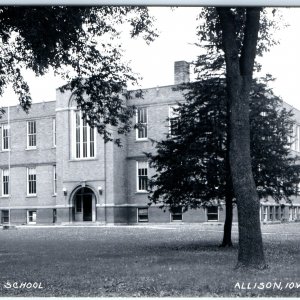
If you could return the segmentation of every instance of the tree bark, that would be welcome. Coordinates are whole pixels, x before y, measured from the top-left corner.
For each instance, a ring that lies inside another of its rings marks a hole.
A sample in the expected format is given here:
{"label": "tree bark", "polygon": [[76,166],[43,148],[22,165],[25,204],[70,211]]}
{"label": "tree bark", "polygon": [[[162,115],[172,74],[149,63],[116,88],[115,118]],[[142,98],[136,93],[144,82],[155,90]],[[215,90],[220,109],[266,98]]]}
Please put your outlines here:
{"label": "tree bark", "polygon": [[230,8],[217,8],[222,30],[222,38],[223,48],[225,53],[227,90],[230,110],[230,142],[229,153],[230,167],[234,194],[237,202],[239,229],[239,247],[237,267],[252,267],[261,269],[266,267],[260,224],[259,213],[260,201],[257,193],[252,171],[250,151],[249,97],[251,87],[254,62],[259,29],[260,9],[254,7],[246,8],[246,21],[244,29],[244,37],[242,49],[238,49],[234,17]]}
{"label": "tree bark", "polygon": [[224,247],[228,246],[229,247],[233,246],[231,238],[232,229],[233,211],[233,197],[232,182],[230,168],[229,154],[230,142],[230,107],[229,102],[227,97],[226,108],[226,153],[225,157],[226,179],[226,183],[225,206],[225,219],[222,245],[221,243],[220,247]]}
{"label": "tree bark", "polygon": [[224,225],[223,240],[221,245],[219,246],[222,247],[229,247],[233,246],[231,237],[232,229],[233,210],[233,201],[232,196],[228,195],[226,198],[226,208],[225,206],[226,212],[225,221]]}

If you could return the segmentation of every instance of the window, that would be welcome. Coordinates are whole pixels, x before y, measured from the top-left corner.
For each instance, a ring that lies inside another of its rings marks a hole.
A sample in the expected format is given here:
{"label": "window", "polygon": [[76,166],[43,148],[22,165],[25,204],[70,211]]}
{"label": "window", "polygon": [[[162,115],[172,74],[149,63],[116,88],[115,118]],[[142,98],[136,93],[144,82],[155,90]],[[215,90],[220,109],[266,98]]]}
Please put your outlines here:
{"label": "window", "polygon": [[74,145],[73,147],[74,151],[74,155],[72,155],[76,158],[91,158],[95,157],[95,128],[91,128],[88,124],[86,120],[87,119],[82,119],[82,112],[80,111],[75,111],[74,126],[75,130],[74,135]]}
{"label": "window", "polygon": [[267,218],[268,214],[267,216],[268,210],[267,206],[263,206],[263,221],[267,221]]}
{"label": "window", "polygon": [[171,221],[182,221],[182,207],[175,207],[171,209]]}
{"label": "window", "polygon": [[28,121],[27,124],[27,148],[30,149],[35,149],[36,147],[36,121]]}
{"label": "window", "polygon": [[274,208],[273,206],[270,206],[269,211],[269,220],[272,221],[273,220]]}
{"label": "window", "polygon": [[290,207],[290,220],[296,220],[297,218],[297,207]]}
{"label": "window", "polygon": [[294,220],[297,220],[298,218],[298,207],[294,207]]}
{"label": "window", "polygon": [[179,105],[169,106],[169,132],[171,136],[177,135],[178,133],[178,112],[174,110],[178,109]]}
{"label": "window", "polygon": [[138,222],[148,222],[148,208],[138,208]]}
{"label": "window", "polygon": [[1,213],[1,222],[2,224],[6,224],[9,223],[9,211],[7,210],[2,210]]}
{"label": "window", "polygon": [[280,208],[281,207],[277,206],[275,208],[275,220],[280,220],[280,212],[279,214],[280,210]]}
{"label": "window", "polygon": [[36,195],[36,169],[34,168],[27,168],[27,194],[30,195]]}
{"label": "window", "polygon": [[146,192],[148,187],[148,163],[144,161],[137,161],[137,191],[139,191]]}
{"label": "window", "polygon": [[284,209],[285,211],[284,207],[281,206],[280,209],[280,215],[281,221],[283,219],[284,215]]}
{"label": "window", "polygon": [[138,124],[138,128],[136,130],[136,138],[139,139],[147,139],[148,136],[147,129],[148,118],[147,113],[147,108],[138,108],[137,111],[137,116],[136,123]]}
{"label": "window", "polygon": [[10,146],[9,144],[11,142],[9,141],[10,137],[9,125],[7,124],[3,124],[2,127],[2,149],[3,151],[8,150],[9,150]]}
{"label": "window", "polygon": [[52,126],[53,140],[53,146],[56,147],[56,120],[57,119],[53,118]]}
{"label": "window", "polygon": [[218,211],[218,206],[210,206],[206,208],[207,210],[207,221],[217,221],[219,220]]}
{"label": "window", "polygon": [[9,169],[3,169],[2,172],[2,196],[9,196]]}
{"label": "window", "polygon": [[291,149],[299,152],[300,150],[300,125],[294,125],[293,128],[293,135]]}
{"label": "window", "polygon": [[53,194],[56,195],[57,193],[57,176],[56,169],[56,165],[54,165],[53,168]]}
{"label": "window", "polygon": [[36,224],[37,214],[36,210],[30,210],[28,211],[27,212],[27,223],[30,224]]}

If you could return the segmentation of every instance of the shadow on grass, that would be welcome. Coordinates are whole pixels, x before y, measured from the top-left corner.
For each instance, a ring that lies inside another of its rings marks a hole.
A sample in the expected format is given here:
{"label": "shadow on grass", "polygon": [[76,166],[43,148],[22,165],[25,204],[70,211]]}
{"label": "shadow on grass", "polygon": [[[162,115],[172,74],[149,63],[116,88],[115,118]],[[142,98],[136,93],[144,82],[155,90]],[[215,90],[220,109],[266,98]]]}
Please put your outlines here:
{"label": "shadow on grass", "polygon": [[203,252],[201,251],[208,252],[213,252],[217,253],[228,252],[236,252],[238,248],[234,245],[233,247],[219,247],[219,244],[206,241],[196,241],[194,242],[177,242],[159,243],[153,244],[148,246],[145,250],[150,251],[178,251]]}

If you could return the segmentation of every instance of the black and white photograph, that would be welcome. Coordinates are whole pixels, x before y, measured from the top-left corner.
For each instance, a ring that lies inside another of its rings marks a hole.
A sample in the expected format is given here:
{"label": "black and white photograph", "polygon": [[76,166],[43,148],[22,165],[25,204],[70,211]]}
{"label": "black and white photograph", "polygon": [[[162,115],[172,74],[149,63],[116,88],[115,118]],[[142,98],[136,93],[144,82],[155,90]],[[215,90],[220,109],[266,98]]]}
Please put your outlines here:
{"label": "black and white photograph", "polygon": [[98,3],[57,4],[4,3],[0,3],[0,297],[152,297],[157,298],[194,297],[298,297],[300,293],[300,98],[299,94],[300,62],[300,7],[290,7],[233,3],[179,6],[175,3],[157,5],[140,3],[110,4]]}

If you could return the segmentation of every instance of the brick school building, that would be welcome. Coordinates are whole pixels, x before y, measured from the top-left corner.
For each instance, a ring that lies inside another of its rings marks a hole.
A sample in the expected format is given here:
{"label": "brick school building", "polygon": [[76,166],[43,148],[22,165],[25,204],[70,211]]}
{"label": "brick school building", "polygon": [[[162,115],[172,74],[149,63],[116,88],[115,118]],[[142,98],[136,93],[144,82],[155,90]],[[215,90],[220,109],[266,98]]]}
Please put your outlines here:
{"label": "brick school building", "polygon": [[[172,116],[172,108],[185,99],[179,91],[174,91],[175,85],[189,81],[189,64],[183,61],[174,64],[174,85],[151,88],[143,90],[143,98],[133,97],[127,101],[127,105],[135,105],[137,109],[137,121],[145,125],[143,130],[133,130],[126,136],[121,137],[123,147],[119,147],[110,142],[105,144],[101,136],[83,120],[70,92],[61,93],[58,89],[55,101],[33,104],[27,115],[18,105],[10,108],[0,121],[1,130],[0,161],[1,182],[0,191],[0,206],[1,224],[8,223],[10,217],[11,224],[64,224],[88,222],[98,224],[120,224],[186,222],[223,222],[225,217],[225,209],[218,206],[186,211],[165,212],[154,205],[149,207],[146,186],[147,178],[153,175],[153,171],[149,167],[144,153],[153,151],[154,147],[150,139],[159,140],[164,139],[169,130],[169,122],[167,118]],[[286,204],[281,205],[271,201],[261,203],[261,221],[266,222],[273,222],[285,220],[297,220],[300,213],[300,201],[296,197],[293,205]],[[299,124],[296,128],[296,138],[292,151],[300,152],[300,112],[294,108],[295,117]],[[117,133],[112,129],[112,135],[116,137]]]}

